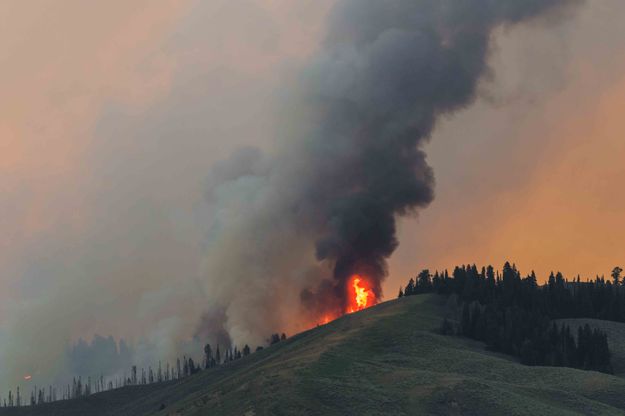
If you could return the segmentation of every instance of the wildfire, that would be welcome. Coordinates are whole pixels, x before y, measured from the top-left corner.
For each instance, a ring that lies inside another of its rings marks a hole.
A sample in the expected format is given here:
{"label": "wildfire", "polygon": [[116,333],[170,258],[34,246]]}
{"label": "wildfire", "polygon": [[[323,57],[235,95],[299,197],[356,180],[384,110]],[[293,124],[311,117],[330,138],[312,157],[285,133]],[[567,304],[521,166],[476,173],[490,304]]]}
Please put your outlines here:
{"label": "wildfire", "polygon": [[28,381],[32,379],[32,376],[30,375],[24,375],[24,380]]}
{"label": "wildfire", "polygon": [[343,312],[329,312],[317,318],[316,326],[324,325],[338,318],[345,313],[352,313],[373,306],[377,303],[377,299],[371,285],[366,277],[359,275],[352,275],[348,281],[346,289],[347,300],[347,304]]}
{"label": "wildfire", "polygon": [[353,275],[348,286],[348,294],[349,304],[347,310],[348,313],[350,313],[364,309],[374,305],[377,303],[376,298],[367,281],[361,275]]}

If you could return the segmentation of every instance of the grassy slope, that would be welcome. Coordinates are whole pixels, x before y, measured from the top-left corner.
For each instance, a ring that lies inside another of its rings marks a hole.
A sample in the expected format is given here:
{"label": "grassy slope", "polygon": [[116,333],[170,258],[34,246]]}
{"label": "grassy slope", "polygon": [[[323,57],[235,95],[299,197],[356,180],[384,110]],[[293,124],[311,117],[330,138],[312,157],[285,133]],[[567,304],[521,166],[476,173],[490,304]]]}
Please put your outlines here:
{"label": "grassy slope", "polygon": [[609,347],[612,354],[612,361],[615,374],[625,378],[625,323],[616,322],[592,319],[563,319],[557,321],[567,323],[576,335],[579,326],[588,323],[591,328],[597,328],[607,333]]}
{"label": "grassy slope", "polygon": [[[95,395],[87,399],[26,409],[0,411],[0,415],[163,415],[401,415],[422,414],[445,415],[622,415],[625,410],[625,379],[598,373],[564,368],[525,367],[506,357],[484,351],[482,344],[461,338],[441,336],[436,333],[444,310],[443,300],[435,295],[421,295],[385,303],[365,311],[347,316],[329,324],[298,335],[284,342],[218,369],[205,372],[170,385],[136,387]],[[162,402],[168,406],[162,412],[157,410]]]}

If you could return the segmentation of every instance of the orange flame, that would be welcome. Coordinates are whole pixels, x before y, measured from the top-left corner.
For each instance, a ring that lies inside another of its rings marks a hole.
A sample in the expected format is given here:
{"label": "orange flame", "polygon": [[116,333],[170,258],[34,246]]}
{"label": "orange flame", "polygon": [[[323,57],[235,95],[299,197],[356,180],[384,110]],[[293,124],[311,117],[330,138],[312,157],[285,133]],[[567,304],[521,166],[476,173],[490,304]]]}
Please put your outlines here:
{"label": "orange flame", "polygon": [[329,314],[325,314],[317,321],[316,326],[320,326],[325,325],[333,321],[339,317],[337,315]]}
{"label": "orange flame", "polygon": [[348,286],[348,294],[349,304],[347,310],[348,313],[350,313],[364,309],[374,305],[377,303],[375,295],[371,289],[369,283],[361,275],[353,275],[350,280],[350,284]]}
{"label": "orange flame", "polygon": [[316,326],[320,326],[325,325],[338,318],[344,313],[352,313],[375,305],[378,301],[367,278],[360,275],[352,275],[348,282],[346,289],[347,295],[347,304],[343,313],[339,313],[327,312],[323,315],[317,317]]}

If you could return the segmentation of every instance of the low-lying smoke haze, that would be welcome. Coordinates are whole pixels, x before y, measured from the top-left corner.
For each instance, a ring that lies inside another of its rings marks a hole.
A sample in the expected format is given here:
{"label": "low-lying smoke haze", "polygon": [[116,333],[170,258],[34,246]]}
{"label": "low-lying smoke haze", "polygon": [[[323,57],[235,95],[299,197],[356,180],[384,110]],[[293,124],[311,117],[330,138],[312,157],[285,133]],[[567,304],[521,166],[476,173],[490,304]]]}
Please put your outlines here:
{"label": "low-lying smoke haze", "polygon": [[2,177],[0,275],[0,378],[3,395],[29,372],[39,385],[68,375],[71,364],[66,362],[67,345],[81,337],[89,341],[95,333],[124,339],[135,347],[135,361],[169,360],[200,331],[200,316],[212,309],[204,289],[203,263],[211,215],[205,202],[211,166],[240,145],[268,142],[274,107],[266,105],[279,91],[279,83],[315,49],[327,8],[323,1],[293,2],[238,1],[184,2],[175,1],[111,2],[95,6],[76,1],[59,3],[52,1],[35,4],[12,2],[0,6],[3,24],[1,84],[3,95],[0,123]]}
{"label": "low-lying smoke haze", "polygon": [[[477,262],[521,259],[523,269],[557,267],[571,251],[569,227],[581,218],[605,224],[592,208],[618,191],[619,160],[608,170],[592,162],[606,151],[617,155],[622,146],[615,133],[625,131],[617,112],[623,99],[622,59],[614,57],[625,9],[617,0],[584,3],[563,1],[439,1],[345,1],[335,8],[334,1],[217,1],[205,2],[108,2],[93,9],[79,2],[17,3],[0,7],[6,35],[0,39],[2,102],[0,117],[1,224],[0,283],[0,392],[16,385],[27,372],[39,383],[63,380],[78,367],[67,346],[98,334],[128,341],[133,362],[141,365],[196,350],[203,341],[260,344],[273,331],[293,333],[314,323],[320,312],[342,308],[344,280],[356,271],[372,277],[376,293],[394,295],[399,282],[419,266],[442,267],[462,261]],[[579,254],[575,269],[597,274],[611,267],[616,253],[603,242],[604,251]],[[579,181],[568,181],[568,166],[579,164],[603,172],[600,190],[578,173]],[[411,215],[396,234],[395,219],[431,203],[435,176],[437,198],[417,221]],[[541,234],[540,224],[551,223],[570,195],[570,212]],[[623,225],[620,197],[614,197],[613,223]],[[530,243],[533,238],[549,243],[540,257]],[[388,259],[399,243],[398,254],[391,259],[389,285],[384,284]],[[93,344],[110,351],[110,342],[98,338]],[[605,62],[605,70],[579,64]],[[572,105],[582,96],[585,105]]]}

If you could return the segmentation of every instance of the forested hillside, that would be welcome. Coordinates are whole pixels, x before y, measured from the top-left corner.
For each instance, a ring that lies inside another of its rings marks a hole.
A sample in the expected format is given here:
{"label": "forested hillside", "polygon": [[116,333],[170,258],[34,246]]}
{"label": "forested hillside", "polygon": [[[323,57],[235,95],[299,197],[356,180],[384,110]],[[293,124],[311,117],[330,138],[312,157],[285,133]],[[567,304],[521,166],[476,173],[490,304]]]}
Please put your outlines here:
{"label": "forested hillside", "polygon": [[492,266],[484,267],[479,272],[475,265],[456,267],[450,277],[448,272],[430,274],[429,270],[424,270],[414,279],[410,279],[405,288],[400,290],[399,297],[432,292],[454,296],[461,308],[458,324],[452,325],[448,320],[444,320],[441,327],[442,333],[462,335],[485,342],[488,348],[519,357],[522,363],[532,365],[564,366],[611,373],[613,369],[606,332],[588,325],[576,326],[573,330],[565,323],[555,323],[556,319],[571,318],[591,318],[625,322],[625,290],[620,279],[621,268],[614,268],[612,281],[597,277],[595,281],[566,280],[561,273],[551,274],[545,285],[538,285],[536,276],[533,272],[525,277],[510,263],[506,263],[501,273],[495,272]]}

